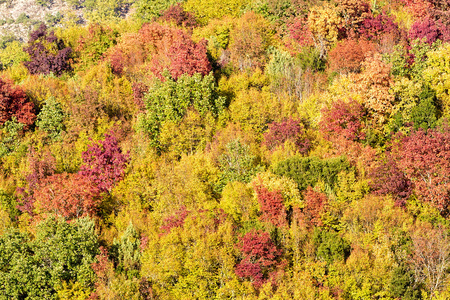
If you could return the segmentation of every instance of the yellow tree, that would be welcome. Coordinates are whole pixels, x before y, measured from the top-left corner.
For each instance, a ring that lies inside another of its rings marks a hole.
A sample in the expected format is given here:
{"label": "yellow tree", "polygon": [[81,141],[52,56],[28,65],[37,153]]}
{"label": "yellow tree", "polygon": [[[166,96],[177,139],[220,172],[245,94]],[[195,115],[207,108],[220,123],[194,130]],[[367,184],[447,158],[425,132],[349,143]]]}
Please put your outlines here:
{"label": "yellow tree", "polygon": [[329,49],[337,42],[338,38],[338,30],[342,21],[341,17],[339,15],[339,11],[333,6],[329,4],[326,4],[322,6],[316,6],[311,9],[309,13],[307,23],[309,29],[312,33],[315,45],[320,54],[320,58],[325,58],[327,54]]}

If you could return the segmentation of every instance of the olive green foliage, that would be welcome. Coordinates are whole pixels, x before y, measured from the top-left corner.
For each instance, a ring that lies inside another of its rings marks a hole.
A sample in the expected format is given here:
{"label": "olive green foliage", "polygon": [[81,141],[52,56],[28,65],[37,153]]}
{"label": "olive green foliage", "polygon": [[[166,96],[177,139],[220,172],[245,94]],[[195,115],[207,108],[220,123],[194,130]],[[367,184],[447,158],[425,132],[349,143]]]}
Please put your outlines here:
{"label": "olive green foliage", "polygon": [[36,124],[41,130],[46,131],[51,139],[59,139],[64,128],[64,113],[60,103],[58,103],[54,97],[51,97],[46,100],[45,104],[37,116]]}
{"label": "olive green foliage", "polygon": [[118,268],[117,266],[118,271],[123,271],[128,273],[128,277],[133,276],[137,276],[139,272],[140,266],[140,241],[139,236],[136,230],[131,222],[119,240],[115,240],[113,244],[113,252],[115,252]]}
{"label": "olive green foliage", "polygon": [[219,162],[221,171],[220,186],[222,188],[229,182],[237,181],[247,183],[249,182],[261,167],[257,165],[257,161],[256,156],[251,153],[249,146],[243,143],[238,139],[236,139],[227,144],[225,153],[219,157]]}
{"label": "olive green foliage", "polygon": [[82,285],[83,289],[88,290],[92,287],[95,277],[91,264],[95,261],[95,257],[98,252],[97,236],[94,232],[94,222],[86,218],[77,220],[72,223],[68,223],[62,219],[51,218],[38,225],[35,239],[31,240],[27,234],[14,229],[4,234],[0,239],[0,286],[1,294],[0,299],[55,299],[56,290],[60,288],[63,282],[76,281]]}
{"label": "olive green foliage", "polygon": [[25,125],[22,123],[17,122],[16,118],[14,116],[11,121],[10,119],[4,123],[2,130],[0,144],[0,158],[14,151],[19,147],[20,143],[20,136],[22,135],[22,131]]}
{"label": "olive green foliage", "polygon": [[292,157],[276,164],[273,168],[273,172],[278,175],[292,178],[297,183],[300,190],[306,189],[309,186],[315,186],[317,183],[322,182],[330,188],[333,188],[341,171],[347,171],[352,168],[347,160],[342,157],[338,158],[324,159],[323,160],[316,157]]}
{"label": "olive green foliage", "polygon": [[438,111],[435,105],[436,98],[434,92],[428,88],[422,92],[421,97],[422,98],[418,105],[414,107],[411,111],[411,120],[413,123],[415,129],[421,128],[426,131],[429,128],[435,128],[437,120],[437,115]]}
{"label": "olive green foliage", "polygon": [[28,54],[23,51],[23,45],[21,42],[14,39],[5,39],[0,42],[0,70],[14,65],[18,65],[23,62],[29,60]]}
{"label": "olive green foliage", "polygon": [[313,241],[317,249],[316,253],[318,258],[323,260],[330,264],[336,261],[344,261],[350,254],[351,248],[349,242],[342,238],[338,233],[330,231],[321,230],[317,228],[315,229],[313,237]]}
{"label": "olive green foliage", "polygon": [[171,6],[181,1],[177,0],[138,0],[133,3],[136,10],[136,12],[134,16],[138,21],[143,23],[152,21],[161,16],[163,12],[167,10]]}
{"label": "olive green foliage", "polygon": [[146,112],[140,116],[140,128],[150,137],[153,147],[160,148],[159,137],[161,127],[164,122],[169,121],[177,123],[181,122],[189,109],[194,109],[203,117],[209,114],[216,117],[222,112],[225,107],[226,102],[225,98],[217,94],[214,76],[210,74],[204,77],[197,73],[192,76],[184,74],[176,81],[168,77],[163,81],[157,80],[145,96],[144,101],[146,108]]}

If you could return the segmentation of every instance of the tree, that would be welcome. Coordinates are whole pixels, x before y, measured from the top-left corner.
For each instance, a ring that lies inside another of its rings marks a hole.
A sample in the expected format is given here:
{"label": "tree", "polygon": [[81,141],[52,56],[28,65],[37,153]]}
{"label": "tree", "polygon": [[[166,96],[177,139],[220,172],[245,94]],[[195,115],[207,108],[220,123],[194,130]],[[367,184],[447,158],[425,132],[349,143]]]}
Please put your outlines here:
{"label": "tree", "polygon": [[110,47],[114,46],[117,42],[118,32],[106,26],[103,26],[97,23],[89,25],[86,33],[78,40],[75,52],[76,61],[81,69],[85,69],[90,66],[94,65]]}
{"label": "tree", "polygon": [[337,9],[338,9],[342,19],[342,28],[346,30],[346,35],[351,37],[357,33],[359,28],[363,22],[370,14],[370,8],[369,3],[364,0],[338,0],[337,3]]}
{"label": "tree", "polygon": [[363,38],[376,42],[381,42],[386,35],[392,35],[392,38],[395,40],[399,38],[401,34],[397,23],[395,23],[393,18],[387,15],[384,12],[375,16],[371,16],[365,19],[362,24],[360,29],[360,33]]}
{"label": "tree", "polygon": [[304,190],[309,186],[314,186],[320,181],[327,185],[328,187],[333,188],[337,180],[338,173],[350,169],[350,165],[345,158],[340,157],[323,160],[316,157],[292,157],[279,162],[273,167],[274,174],[291,178],[297,183],[300,190]]}
{"label": "tree", "polygon": [[31,240],[27,233],[21,233],[17,230],[12,229],[0,237],[0,287],[1,297],[5,299],[56,299],[56,291],[60,289],[64,282],[79,282],[83,291],[89,292],[96,278],[91,266],[98,251],[98,243],[97,236],[94,230],[94,222],[88,218],[79,219],[69,223],[62,219],[50,218],[37,225],[35,239]]}
{"label": "tree", "polygon": [[252,12],[248,12],[238,19],[236,26],[232,32],[231,32],[229,49],[230,51],[230,57],[233,65],[241,71],[249,69],[262,68],[267,61],[266,51],[272,43],[272,39],[273,33],[267,21],[261,16]]}
{"label": "tree", "polygon": [[130,67],[135,55],[139,58],[145,59],[147,55],[146,50],[151,54],[151,70],[160,80],[165,80],[167,76],[163,73],[166,68],[174,81],[182,75],[186,73],[192,75],[199,73],[204,76],[208,74],[212,68],[207,56],[206,40],[202,40],[196,43],[192,40],[190,35],[183,30],[156,23],[148,23],[143,25],[139,32],[139,36],[136,45],[127,46],[125,41],[119,45],[119,50],[123,52],[125,66]]}
{"label": "tree", "polygon": [[303,194],[305,206],[302,211],[302,215],[307,223],[311,224],[312,228],[323,225],[321,218],[322,214],[325,210],[328,201],[327,197],[324,193],[318,192],[313,189],[309,186],[308,187]]}
{"label": "tree", "polygon": [[183,5],[186,11],[191,12],[196,16],[198,23],[202,25],[206,25],[211,19],[220,19],[225,16],[238,17],[245,8],[250,2],[249,0],[226,0],[219,2],[212,0],[186,0]]}
{"label": "tree", "polygon": [[329,64],[330,70],[345,74],[350,72],[357,73],[361,71],[362,64],[366,57],[372,55],[376,50],[376,46],[372,43],[362,39],[358,40],[352,39],[345,39],[345,40],[338,42],[336,46],[330,51],[329,56]]}
{"label": "tree", "polygon": [[381,195],[391,194],[394,196],[397,205],[403,207],[406,205],[406,201],[412,193],[413,185],[412,183],[398,167],[392,156],[388,155],[386,161],[381,161],[378,166],[372,169],[369,175],[372,180],[371,187],[375,193]]}
{"label": "tree", "polygon": [[295,120],[290,118],[282,122],[274,122],[269,125],[269,129],[264,135],[264,143],[268,148],[272,150],[276,147],[282,145],[289,140],[293,142],[297,146],[300,153],[305,154],[309,149],[311,144],[309,140],[306,136],[304,125],[302,124],[300,120]]}
{"label": "tree", "polygon": [[333,103],[330,108],[324,108],[322,111],[322,118],[319,124],[320,130],[326,139],[333,141],[340,138],[344,138],[350,141],[361,141],[365,139],[364,126],[364,120],[366,113],[362,105],[355,100],[351,99],[347,102],[340,100]]}
{"label": "tree", "polygon": [[42,130],[46,131],[51,139],[55,140],[60,138],[61,134],[65,127],[63,122],[65,118],[61,105],[54,97],[49,97],[46,101],[45,105],[42,108],[40,112],[37,116],[36,125]]}
{"label": "tree", "polygon": [[141,246],[140,237],[138,233],[132,223],[130,222],[128,226],[125,231],[119,239],[115,239],[113,243],[113,248],[116,252],[114,256],[115,256],[117,263],[117,270],[127,273],[128,277],[132,276],[136,277],[140,269],[141,250]]}
{"label": "tree", "polygon": [[24,91],[18,87],[13,85],[13,83],[9,81],[0,78],[0,125],[3,125],[6,121],[11,120],[12,117],[16,117],[17,121],[25,125],[25,128],[33,124],[36,118],[34,111],[34,105],[28,99]]}
{"label": "tree", "polygon": [[372,119],[374,127],[379,126],[385,122],[388,116],[392,113],[395,97],[390,89],[393,84],[393,79],[390,73],[391,69],[391,65],[384,63],[380,54],[375,52],[375,56],[368,56],[362,64],[363,71],[353,77],[355,81],[354,88],[363,98],[362,104],[368,109],[370,119]]}
{"label": "tree", "polygon": [[308,27],[311,32],[313,36],[315,47],[319,51],[321,59],[325,59],[330,48],[337,42],[339,33],[339,28],[342,20],[337,9],[329,4],[321,6],[316,6],[311,9],[308,15]]}
{"label": "tree", "polygon": [[436,23],[433,19],[429,18],[425,18],[417,21],[412,25],[409,31],[408,35],[411,40],[419,39],[420,40],[425,39],[425,42],[431,45],[439,39],[443,40],[442,28],[442,24]]}
{"label": "tree", "polygon": [[71,174],[63,173],[49,176],[44,179],[34,193],[36,211],[39,213],[53,213],[68,220],[88,215],[92,216],[96,214],[100,201],[99,195],[100,191],[98,187],[93,184],[87,177],[79,174]]}
{"label": "tree", "polygon": [[278,227],[285,227],[287,224],[287,216],[284,204],[283,197],[280,191],[278,190],[269,191],[267,188],[262,185],[258,186],[255,186],[257,197],[260,207],[262,213],[261,218],[264,221],[269,222]]}
{"label": "tree", "polygon": [[29,172],[26,176],[26,183],[25,187],[17,188],[16,190],[20,198],[21,198],[19,208],[21,211],[26,212],[31,215],[33,214],[34,205],[35,199],[34,194],[41,184],[45,178],[54,174],[56,166],[56,161],[54,156],[49,152],[42,153],[38,153],[33,147],[30,147],[28,156]]}
{"label": "tree", "polygon": [[169,121],[179,124],[183,120],[189,109],[195,110],[203,118],[210,114],[215,118],[220,114],[225,107],[225,98],[218,95],[214,78],[212,74],[203,77],[198,72],[192,76],[184,74],[176,81],[169,77],[164,81],[156,80],[154,85],[145,96],[144,101],[147,109],[145,113],[140,115],[140,127],[142,131],[149,135],[151,141],[151,145],[161,151],[160,131],[164,122]]}
{"label": "tree", "polygon": [[265,232],[253,230],[245,234],[239,241],[238,246],[242,254],[242,259],[236,266],[235,272],[241,279],[250,279],[253,284],[256,288],[260,288],[273,274],[276,270],[277,264],[282,252],[273,242],[270,238],[269,234]]}
{"label": "tree", "polygon": [[434,296],[436,292],[441,291],[448,277],[448,273],[447,271],[450,265],[450,242],[447,232],[442,228],[429,228],[429,226],[424,226],[422,227],[418,227],[411,235],[414,248],[410,258],[415,275],[416,283],[424,283],[428,290],[430,297]]}
{"label": "tree", "polygon": [[401,137],[396,140],[394,144],[398,166],[414,184],[417,195],[424,201],[430,202],[439,209],[442,215],[447,215],[450,202],[450,181],[447,176],[450,174],[450,151],[449,147],[450,143],[450,130],[446,127],[438,129],[429,129],[425,131],[421,129],[414,131],[408,136]]}
{"label": "tree", "polygon": [[219,162],[221,171],[220,186],[222,188],[229,182],[238,181],[248,183],[257,172],[256,158],[250,151],[250,147],[246,144],[241,142],[239,138],[229,142],[226,146],[226,152],[219,157]]}
{"label": "tree", "polygon": [[180,3],[171,6],[164,12],[160,18],[160,19],[170,23],[171,22],[176,23],[174,24],[180,27],[191,28],[198,26],[197,25],[197,23],[193,14],[184,10]]}
{"label": "tree", "polygon": [[123,179],[125,168],[129,160],[129,154],[123,154],[116,138],[111,134],[105,134],[105,140],[92,144],[88,149],[88,150],[82,153],[83,160],[83,164],[80,168],[79,174],[85,177],[97,186],[100,191],[110,193],[116,183]]}
{"label": "tree", "polygon": [[69,47],[65,47],[64,42],[56,37],[54,31],[48,33],[47,28],[45,24],[41,24],[39,28],[30,34],[30,38],[28,42],[28,46],[23,49],[30,56],[30,61],[23,62],[24,64],[31,74],[46,74],[53,73],[58,76],[62,74],[63,72],[72,70],[69,61],[73,49]]}
{"label": "tree", "polygon": [[333,263],[335,261],[344,261],[350,256],[351,248],[349,242],[342,237],[337,233],[333,231],[323,230],[316,227],[313,237],[313,241],[315,245],[317,250],[316,255],[321,259],[325,261],[329,264]]}
{"label": "tree", "polygon": [[163,233],[161,234],[165,234],[169,233],[172,228],[181,227],[184,225],[184,222],[189,213],[189,211],[187,211],[185,206],[182,206],[179,211],[178,210],[175,214],[168,217],[163,220],[163,225],[160,226],[160,231]]}
{"label": "tree", "polygon": [[135,2],[136,13],[135,11],[134,17],[140,22],[151,22],[162,15],[166,11],[172,6],[176,5],[180,1],[178,0],[139,0]]}

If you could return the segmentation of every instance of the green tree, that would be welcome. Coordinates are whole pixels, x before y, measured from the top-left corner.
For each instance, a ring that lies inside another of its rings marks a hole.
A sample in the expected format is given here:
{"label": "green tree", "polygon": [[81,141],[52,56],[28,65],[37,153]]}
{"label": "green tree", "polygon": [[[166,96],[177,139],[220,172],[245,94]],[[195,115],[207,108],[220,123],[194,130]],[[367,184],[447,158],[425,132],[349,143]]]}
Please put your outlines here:
{"label": "green tree", "polygon": [[144,99],[146,107],[146,113],[140,115],[140,123],[139,127],[150,137],[152,146],[158,149],[161,149],[159,138],[162,125],[165,121],[169,121],[179,124],[190,108],[195,110],[203,117],[210,112],[215,118],[221,113],[225,106],[225,98],[218,95],[214,78],[212,74],[203,77],[197,73],[192,76],[185,74],[175,81],[169,77],[164,81],[156,80],[155,84],[150,89]]}
{"label": "green tree", "polygon": [[300,190],[304,190],[309,186],[315,186],[320,181],[324,183],[327,187],[332,188],[335,186],[338,178],[338,174],[342,171],[346,171],[352,169],[349,163],[344,157],[325,159],[323,160],[316,157],[292,157],[278,163],[273,168],[273,172],[278,175],[292,178],[297,183]]}
{"label": "green tree", "polygon": [[62,287],[64,282],[75,281],[81,284],[83,290],[88,291],[92,289],[95,278],[91,265],[95,261],[95,257],[98,251],[98,245],[97,236],[94,232],[94,222],[88,218],[78,219],[71,223],[67,223],[64,219],[49,218],[37,226],[35,239],[31,240],[27,234],[12,229],[0,237],[0,299],[55,299],[56,291]]}
{"label": "green tree", "polygon": [[37,116],[36,125],[42,130],[47,132],[50,138],[55,140],[60,139],[62,131],[65,129],[64,123],[63,122],[65,118],[61,105],[54,97],[49,97],[45,102],[45,104]]}

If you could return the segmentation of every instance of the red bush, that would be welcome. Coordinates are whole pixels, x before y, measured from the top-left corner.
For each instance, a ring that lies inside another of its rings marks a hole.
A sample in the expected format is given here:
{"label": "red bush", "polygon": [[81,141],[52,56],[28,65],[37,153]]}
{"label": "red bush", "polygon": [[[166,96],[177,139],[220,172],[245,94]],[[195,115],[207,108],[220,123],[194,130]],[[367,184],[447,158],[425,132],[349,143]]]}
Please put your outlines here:
{"label": "red bush", "polygon": [[265,232],[253,230],[240,239],[238,246],[244,258],[237,264],[235,272],[241,279],[250,279],[255,287],[258,288],[269,278],[271,274],[275,272],[281,252],[276,246],[270,238],[269,234]]}
{"label": "red bush", "polygon": [[264,134],[264,144],[271,150],[280,145],[283,145],[286,141],[290,140],[294,142],[298,148],[301,153],[306,153],[309,149],[311,145],[310,141],[306,136],[305,129],[301,121],[292,119],[287,120],[279,123],[275,122],[269,124],[268,132]]}
{"label": "red bush", "polygon": [[399,168],[414,184],[417,195],[425,201],[429,201],[439,209],[443,215],[449,214],[450,194],[450,181],[449,177],[450,171],[450,128],[443,128],[441,129],[429,129],[428,131],[420,130],[416,131],[405,137],[397,139],[394,144],[394,148],[397,160],[397,164]]}
{"label": "red bush", "polygon": [[16,117],[17,121],[26,125],[29,126],[33,124],[36,118],[34,110],[34,105],[28,101],[25,92],[18,87],[14,86],[12,82],[0,79],[0,125],[3,125],[6,121],[10,120],[13,116]]}
{"label": "red bush", "polygon": [[129,160],[129,154],[123,154],[121,149],[115,137],[106,133],[105,140],[91,145],[82,155],[84,164],[80,168],[80,174],[90,180],[103,192],[110,192],[114,185],[123,178],[126,166]]}
{"label": "red bush", "polygon": [[51,212],[61,216],[67,219],[73,219],[88,215],[93,216],[96,212],[100,201],[98,188],[87,178],[79,174],[70,174],[65,173],[61,174],[55,174],[44,179],[34,194],[36,206],[43,212]]}
{"label": "red bush", "polygon": [[398,167],[393,158],[389,156],[386,162],[382,162],[379,166],[375,167],[370,173],[369,176],[372,180],[371,187],[374,191],[374,193],[381,195],[392,194],[394,197],[398,206],[403,207],[406,205],[406,199],[408,199],[412,192],[412,183]]}
{"label": "red bush", "polygon": [[363,131],[364,126],[362,122],[365,115],[365,112],[362,105],[352,99],[348,103],[341,100],[334,102],[330,108],[326,108],[322,110],[322,121],[319,123],[320,129],[326,139],[330,140],[344,138],[351,141],[359,141],[364,139],[365,135]]}
{"label": "red bush", "polygon": [[161,17],[162,20],[175,23],[178,26],[188,28],[196,27],[197,23],[193,14],[184,10],[180,3],[177,3],[165,11]]}
{"label": "red bush", "polygon": [[372,54],[376,51],[376,45],[370,42],[363,40],[346,39],[338,43],[335,48],[332,49],[329,54],[329,66],[331,71],[335,71],[341,73],[355,72],[359,72],[361,68],[362,63],[366,57]]}
{"label": "red bush", "polygon": [[270,191],[263,186],[257,186],[256,189],[258,201],[262,212],[261,220],[269,222],[278,227],[285,226],[287,225],[286,216],[286,211],[283,202],[283,197],[280,191],[276,190],[274,191]]}
{"label": "red bush", "polygon": [[304,193],[305,207],[303,210],[303,216],[305,217],[305,221],[313,226],[322,226],[321,216],[324,210],[327,203],[327,197],[324,193],[314,191],[309,185]]}

